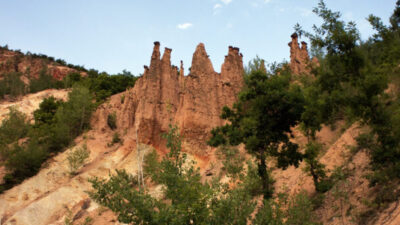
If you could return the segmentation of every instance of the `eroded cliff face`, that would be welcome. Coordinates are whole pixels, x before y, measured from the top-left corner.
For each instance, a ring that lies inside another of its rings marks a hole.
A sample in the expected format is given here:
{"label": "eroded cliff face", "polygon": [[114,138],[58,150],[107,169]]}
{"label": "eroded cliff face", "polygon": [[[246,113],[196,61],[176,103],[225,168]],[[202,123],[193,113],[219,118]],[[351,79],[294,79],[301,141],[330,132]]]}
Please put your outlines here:
{"label": "eroded cliff face", "polygon": [[318,66],[319,63],[317,58],[315,58],[315,57],[310,60],[306,42],[302,41],[300,46],[298,42],[298,36],[295,32],[291,36],[292,40],[288,44],[290,48],[290,68],[293,74],[297,75],[304,74],[310,74],[312,66]]}
{"label": "eroded cliff face", "polygon": [[[40,73],[44,69],[46,69],[46,72],[58,80],[61,80],[71,72],[79,72],[76,70],[47,59],[35,57],[31,55],[26,55],[20,52],[16,51],[9,50],[5,48],[0,48],[0,79],[4,73],[17,72],[22,73],[23,77],[21,79],[27,84],[31,78],[38,78]],[[81,75],[86,75],[86,73],[81,72]]]}
{"label": "eroded cliff face", "polygon": [[155,42],[149,68],[145,66],[144,75],[136,82],[135,87],[122,94],[121,103],[117,105],[105,105],[101,106],[94,117],[93,125],[98,129],[108,129],[106,121],[107,114],[115,112],[117,116],[117,122],[118,128],[121,132],[130,133],[133,139],[137,129],[140,142],[163,148],[161,133],[168,131],[168,124],[173,123],[178,125],[186,143],[190,145],[191,150],[199,153],[208,148],[205,143],[212,128],[223,124],[223,120],[219,118],[223,105],[232,106],[243,85],[243,64],[241,55],[238,48],[230,47],[221,69],[221,73],[215,72],[212,64],[202,43],[198,45],[193,55],[192,64],[189,75],[184,76],[183,66],[181,62],[180,70],[175,66],[171,65],[170,59],[172,50],[166,47],[161,58],[160,42]]}

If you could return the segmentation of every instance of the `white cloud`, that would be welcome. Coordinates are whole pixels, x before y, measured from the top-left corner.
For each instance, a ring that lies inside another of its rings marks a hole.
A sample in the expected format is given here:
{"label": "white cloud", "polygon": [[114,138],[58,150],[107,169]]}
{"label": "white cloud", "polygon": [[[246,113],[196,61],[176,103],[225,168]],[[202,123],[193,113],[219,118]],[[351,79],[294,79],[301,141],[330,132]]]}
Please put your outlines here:
{"label": "white cloud", "polygon": [[267,4],[271,2],[271,0],[264,0],[264,3]]}
{"label": "white cloud", "polygon": [[226,3],[226,5],[231,3],[233,1],[231,0],[221,0],[225,5]]}
{"label": "white cloud", "polygon": [[180,29],[184,30],[189,28],[193,26],[193,24],[191,23],[182,23],[184,24],[179,24],[178,23],[177,28]]}
{"label": "white cloud", "polygon": [[233,24],[232,23],[228,23],[226,26],[227,29],[229,29],[233,28]]}
{"label": "white cloud", "polygon": [[222,6],[222,5],[218,3],[214,5],[213,9],[215,10],[221,8]]}

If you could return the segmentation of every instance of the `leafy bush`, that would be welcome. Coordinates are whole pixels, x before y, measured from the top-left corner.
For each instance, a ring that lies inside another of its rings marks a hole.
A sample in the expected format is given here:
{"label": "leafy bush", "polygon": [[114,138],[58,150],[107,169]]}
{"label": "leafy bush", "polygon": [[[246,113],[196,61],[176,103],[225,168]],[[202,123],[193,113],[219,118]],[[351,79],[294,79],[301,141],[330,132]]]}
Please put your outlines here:
{"label": "leafy bush", "polygon": [[17,141],[22,138],[26,136],[28,133],[30,126],[26,119],[25,115],[14,108],[10,108],[9,114],[7,116],[2,122],[1,126],[0,127],[0,146],[5,145],[7,145]]}
{"label": "leafy bush", "polygon": [[256,214],[255,219],[252,224],[259,225],[269,224],[280,225],[316,225],[320,223],[315,222],[315,217],[312,212],[313,206],[311,201],[304,192],[300,192],[300,193],[296,195],[289,198],[287,194],[279,194],[278,201],[270,200],[264,200],[263,207],[260,208],[258,213]]}
{"label": "leafy bush", "polygon": [[89,157],[90,153],[87,148],[86,144],[85,144],[81,147],[79,147],[75,150],[69,153],[67,157],[68,162],[70,170],[70,174],[73,175],[75,175],[77,170],[84,164],[88,157]]}
{"label": "leafy bush", "polygon": [[122,139],[120,137],[118,132],[115,132],[113,135],[113,136],[112,140],[111,145],[118,143],[122,143]]}
{"label": "leafy bush", "polygon": [[12,186],[21,182],[27,177],[32,176],[38,172],[41,166],[44,161],[48,156],[48,152],[40,146],[37,140],[30,140],[29,144],[21,146],[17,144],[15,144],[11,147],[6,159],[5,165],[8,171],[10,171],[5,177],[4,181],[6,182],[2,186],[6,189],[12,187]]}
{"label": "leafy bush", "polygon": [[3,79],[1,80],[0,81],[0,99],[4,98],[6,95],[10,95],[12,97],[16,97],[22,95],[26,93],[26,86],[22,80],[20,78],[22,74],[21,73],[11,72],[12,73],[7,73],[3,75]]}
{"label": "leafy bush", "polygon": [[30,88],[30,93],[34,93],[48,89],[55,88],[62,88],[63,86],[62,82],[57,80],[51,75],[47,73],[46,68],[45,68],[39,73],[39,77],[36,79],[31,79],[30,81],[29,90]]}
{"label": "leafy bush", "polygon": [[107,123],[109,127],[113,130],[117,128],[116,121],[116,113],[114,112],[110,114],[108,114],[107,119]]}
{"label": "leafy bush", "polygon": [[81,82],[81,74],[77,72],[73,72],[73,73],[66,74],[68,75],[63,79],[64,85],[65,88],[69,88],[73,86],[74,84],[79,82],[80,80]]}
{"label": "leafy bush", "polygon": [[237,148],[228,146],[223,146],[218,149],[218,156],[220,160],[222,160],[223,165],[223,169],[227,174],[227,176],[234,177],[234,178],[240,175],[243,170],[244,157],[240,156],[239,150]]}

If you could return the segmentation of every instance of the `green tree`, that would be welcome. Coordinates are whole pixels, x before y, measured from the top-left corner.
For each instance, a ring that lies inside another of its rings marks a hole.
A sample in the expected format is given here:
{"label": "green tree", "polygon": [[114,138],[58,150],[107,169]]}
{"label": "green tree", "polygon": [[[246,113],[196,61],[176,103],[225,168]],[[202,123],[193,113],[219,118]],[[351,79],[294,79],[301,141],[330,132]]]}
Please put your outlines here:
{"label": "green tree", "polygon": [[145,189],[137,187],[136,179],[124,171],[117,171],[116,175],[110,177],[108,181],[96,178],[90,180],[94,189],[90,194],[91,198],[102,205],[104,205],[118,214],[118,220],[125,223],[148,224],[245,224],[254,210],[256,204],[252,197],[246,189],[244,189],[245,185],[240,188],[233,190],[229,190],[227,185],[223,185],[215,180],[210,184],[201,182],[201,176],[198,169],[194,167],[193,162],[188,161],[185,153],[181,152],[181,139],[178,133],[177,127],[171,126],[169,133],[163,136],[167,139],[167,145],[169,151],[160,162],[155,151],[151,153],[146,157],[145,173],[150,177],[153,182],[163,185],[162,193],[163,197],[161,199],[157,199],[149,195]]}
{"label": "green tree", "polygon": [[376,178],[382,183],[390,181],[400,170],[400,140],[400,131],[396,126],[400,121],[397,113],[400,111],[400,106],[397,95],[391,98],[384,92],[387,88],[389,81],[394,82],[398,79],[400,72],[397,67],[400,59],[400,30],[396,27],[400,2],[396,3],[396,8],[391,18],[391,27],[385,27],[378,17],[370,16],[369,20],[378,33],[366,43],[361,42],[357,28],[353,22],[347,23],[340,19],[340,13],[329,10],[322,0],[314,12],[324,20],[321,26],[314,26],[314,34],[299,30],[309,38],[312,44],[323,50],[325,54],[320,67],[315,71],[316,79],[314,87],[319,94],[318,98],[324,104],[321,104],[323,121],[331,118],[341,118],[337,115],[343,115],[351,121],[358,120],[372,128],[372,132],[375,136],[374,145],[369,148],[372,159],[372,166],[377,172]]}
{"label": "green tree", "polygon": [[28,133],[30,125],[28,123],[25,115],[14,108],[10,108],[9,114],[7,116],[2,122],[1,126],[0,127],[0,145],[2,148],[6,148],[8,144],[14,143],[15,142],[22,138],[26,137]]}
{"label": "green tree", "polygon": [[255,156],[258,161],[258,173],[261,178],[263,187],[263,194],[265,199],[270,198],[272,194],[272,188],[270,182],[270,176],[267,169],[266,160],[268,156],[275,157],[278,162],[278,167],[285,168],[291,165],[297,166],[299,162],[302,158],[302,154],[298,152],[298,146],[290,141],[291,128],[298,124],[302,113],[304,109],[304,98],[299,86],[295,85],[290,85],[290,76],[287,72],[276,75],[267,74],[259,70],[251,73],[246,77],[244,90],[239,94],[239,98],[232,109],[224,106],[221,118],[230,121],[226,125],[212,129],[212,137],[208,142],[210,146],[229,145],[236,145],[244,143],[247,152]]}
{"label": "green tree", "polygon": [[90,123],[90,118],[93,108],[92,98],[91,94],[87,88],[83,86],[75,85],[73,89],[68,95],[68,101],[62,105],[57,111],[55,116],[57,120],[57,126],[64,126],[68,127],[70,139],[75,137],[80,134],[83,130],[89,127]]}
{"label": "green tree", "polygon": [[59,107],[63,104],[63,100],[58,100],[52,96],[51,97],[43,99],[43,100],[39,105],[39,109],[35,110],[34,113],[35,125],[47,124],[51,124],[55,123],[55,115]]}
{"label": "green tree", "polygon": [[313,225],[312,210],[312,204],[305,195],[285,199],[281,201],[265,200],[263,205],[256,208],[256,199],[253,191],[262,185],[257,175],[257,169],[248,161],[247,173],[242,172],[234,188],[229,188],[229,184],[222,184],[217,177],[210,182],[201,182],[201,177],[198,170],[193,163],[187,160],[186,154],[181,151],[181,139],[177,131],[177,127],[171,126],[169,132],[164,136],[167,140],[168,152],[160,162],[155,151],[148,154],[145,161],[145,175],[154,182],[163,186],[160,198],[155,198],[148,194],[147,189],[137,188],[137,179],[123,171],[116,171],[116,175],[111,176],[109,180],[105,180],[97,178],[90,179],[94,190],[89,193],[90,197],[100,204],[109,208],[117,213],[119,221],[124,223],[141,224],[235,224],[239,225],[246,224],[280,224],[284,225],[305,224]]}
{"label": "green tree", "polygon": [[7,73],[3,75],[3,79],[1,80],[0,81],[0,99],[4,98],[5,95],[9,95],[12,97],[16,97],[25,94],[25,89],[26,85],[24,83],[20,78],[22,74],[21,73],[11,72],[12,73]]}
{"label": "green tree", "polygon": [[48,153],[45,149],[41,147],[37,140],[30,140],[28,144],[22,145],[14,144],[10,149],[5,165],[9,172],[7,174],[4,179],[6,188],[10,187],[23,181],[27,177],[33,176],[38,172],[41,167],[42,163],[47,159]]}
{"label": "green tree", "polygon": [[35,78],[30,80],[30,86],[29,84],[30,93],[34,93],[48,89],[55,88],[61,88],[62,86],[62,82],[57,81],[53,76],[47,73],[47,67],[45,67],[40,71],[39,76],[36,80]]}

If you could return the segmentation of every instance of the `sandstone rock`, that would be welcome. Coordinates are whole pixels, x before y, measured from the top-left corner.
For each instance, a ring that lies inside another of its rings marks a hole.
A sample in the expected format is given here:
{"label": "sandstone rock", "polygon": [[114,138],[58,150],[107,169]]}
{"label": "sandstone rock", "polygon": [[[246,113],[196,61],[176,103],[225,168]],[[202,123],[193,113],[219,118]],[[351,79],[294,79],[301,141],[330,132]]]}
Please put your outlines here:
{"label": "sandstone rock", "polygon": [[[302,43],[301,41],[301,47],[299,46],[298,39],[298,34],[294,33],[291,35],[292,41],[288,43],[288,44],[290,48],[290,68],[293,74],[297,75],[304,74],[310,74],[311,69],[310,64],[310,60],[307,47],[307,43],[303,41]],[[317,58],[313,59],[313,63],[318,63],[314,61]]]}
{"label": "sandstone rock", "polygon": [[[67,67],[51,61],[47,59],[36,58],[31,55],[26,55],[20,52],[5,49],[0,49],[0,79],[4,73],[16,72],[20,72],[25,77],[29,79],[22,80],[26,83],[31,79],[39,77],[40,72],[44,69],[57,80],[61,80],[71,72],[79,72],[72,68]],[[80,72],[82,76],[86,76],[86,73]]]}
{"label": "sandstone rock", "polygon": [[111,109],[117,113],[117,124],[120,130],[130,133],[133,139],[137,128],[140,142],[163,148],[161,134],[167,131],[169,123],[177,123],[186,142],[191,145],[191,151],[204,152],[208,148],[205,143],[212,128],[224,123],[219,117],[223,106],[232,105],[243,84],[243,67],[242,56],[237,48],[229,47],[228,53],[222,66],[220,74],[214,71],[212,64],[202,43],[198,45],[193,56],[191,70],[189,76],[184,76],[182,61],[179,73],[177,67],[171,65],[170,59],[172,50],[166,47],[160,60],[160,42],[155,42],[149,68],[145,67],[144,75],[137,81],[135,87],[124,93],[125,101],[119,105],[112,105],[101,107],[97,111],[93,119],[93,126],[97,129],[107,129],[106,118]]}

